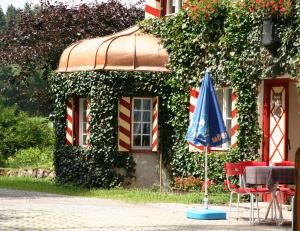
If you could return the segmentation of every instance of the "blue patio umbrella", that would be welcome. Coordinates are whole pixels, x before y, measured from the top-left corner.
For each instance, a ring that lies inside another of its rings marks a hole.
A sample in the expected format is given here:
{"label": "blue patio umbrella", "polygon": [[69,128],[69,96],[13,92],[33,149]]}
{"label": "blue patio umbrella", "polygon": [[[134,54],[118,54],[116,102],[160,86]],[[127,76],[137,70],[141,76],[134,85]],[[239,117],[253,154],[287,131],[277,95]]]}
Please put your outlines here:
{"label": "blue patio umbrella", "polygon": [[208,203],[207,180],[208,182],[207,171],[208,147],[215,147],[220,145],[229,141],[229,137],[225,127],[222,115],[219,106],[213,85],[210,71],[206,71],[205,76],[200,87],[199,96],[197,100],[195,109],[185,138],[189,142],[195,145],[205,145],[205,186],[204,209],[202,210],[193,209],[187,212],[187,218],[204,219],[226,219],[226,213],[222,211],[218,210],[214,210],[208,209]]}

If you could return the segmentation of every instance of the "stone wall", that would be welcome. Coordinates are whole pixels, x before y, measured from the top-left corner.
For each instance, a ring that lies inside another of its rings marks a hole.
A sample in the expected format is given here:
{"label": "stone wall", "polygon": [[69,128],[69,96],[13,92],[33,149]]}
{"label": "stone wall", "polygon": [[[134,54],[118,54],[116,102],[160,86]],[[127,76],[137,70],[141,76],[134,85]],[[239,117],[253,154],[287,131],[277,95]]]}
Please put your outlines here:
{"label": "stone wall", "polygon": [[7,177],[14,176],[38,178],[54,178],[55,176],[55,174],[54,169],[45,169],[41,168],[29,169],[16,169],[0,168],[0,176],[9,176]]}

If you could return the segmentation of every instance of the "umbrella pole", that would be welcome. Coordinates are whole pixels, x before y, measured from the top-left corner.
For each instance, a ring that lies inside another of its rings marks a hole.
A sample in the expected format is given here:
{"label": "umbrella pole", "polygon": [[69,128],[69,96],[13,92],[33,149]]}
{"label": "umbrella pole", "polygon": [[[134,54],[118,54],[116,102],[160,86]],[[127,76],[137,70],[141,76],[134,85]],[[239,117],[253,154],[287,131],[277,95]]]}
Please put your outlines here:
{"label": "umbrella pole", "polygon": [[208,146],[206,146],[205,149],[205,188],[204,203],[204,208],[207,209],[208,209],[208,175],[207,177],[208,169]]}

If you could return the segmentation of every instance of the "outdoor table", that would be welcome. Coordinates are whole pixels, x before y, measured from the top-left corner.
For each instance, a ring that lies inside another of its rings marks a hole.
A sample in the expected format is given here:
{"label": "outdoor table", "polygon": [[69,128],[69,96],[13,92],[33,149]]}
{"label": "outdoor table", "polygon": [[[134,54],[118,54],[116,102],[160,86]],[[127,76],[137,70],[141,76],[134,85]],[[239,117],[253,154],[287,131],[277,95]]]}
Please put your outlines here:
{"label": "outdoor table", "polygon": [[276,195],[277,185],[280,184],[295,184],[295,175],[296,177],[295,167],[287,166],[247,166],[245,169],[245,180],[246,184],[257,185],[266,185],[271,192],[272,198],[269,204],[265,219],[269,218],[268,217],[271,206],[275,203],[275,214],[277,208],[279,212],[279,216],[280,220],[277,224],[281,224],[283,220],[282,211],[281,207],[278,202]]}

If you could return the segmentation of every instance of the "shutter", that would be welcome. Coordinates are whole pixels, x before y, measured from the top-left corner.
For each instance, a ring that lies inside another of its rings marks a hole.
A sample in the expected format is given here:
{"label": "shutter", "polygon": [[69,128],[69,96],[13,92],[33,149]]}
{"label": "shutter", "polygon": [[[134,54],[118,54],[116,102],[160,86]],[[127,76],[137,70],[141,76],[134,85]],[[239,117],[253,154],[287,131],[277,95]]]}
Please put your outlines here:
{"label": "shutter", "polygon": [[122,152],[131,150],[131,102],[130,97],[121,97],[119,101],[118,112],[118,151]]}
{"label": "shutter", "polygon": [[153,104],[152,115],[152,150],[153,152],[157,152],[158,150],[158,116],[159,98],[157,97],[153,97],[152,100]]}
{"label": "shutter", "polygon": [[145,19],[153,18],[157,18],[161,17],[161,12],[162,8],[161,3],[162,0],[146,0],[145,7]]}
{"label": "shutter", "polygon": [[[190,91],[190,101],[189,116],[190,120],[191,120],[195,109],[197,100],[199,95],[199,89],[197,88],[191,88]],[[199,145],[199,146],[193,144],[189,142],[189,152],[197,152],[201,151],[201,152],[205,150],[205,147],[203,145]]]}
{"label": "shutter", "polygon": [[91,102],[89,98],[87,98],[86,103],[86,145],[89,146],[90,146],[90,112]]}
{"label": "shutter", "polygon": [[232,148],[236,148],[237,144],[237,131],[238,127],[237,116],[237,109],[236,105],[237,99],[237,94],[234,92],[232,92],[232,98],[231,96],[232,101],[232,105],[231,118],[232,116],[231,125],[231,146]]}
{"label": "shutter", "polygon": [[73,138],[74,130],[73,132],[74,116],[74,102],[73,98],[69,98],[66,103],[67,110],[66,123],[66,144],[69,145],[73,145]]}

